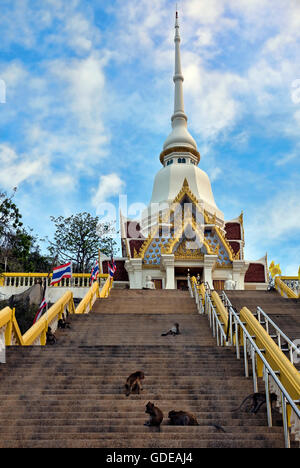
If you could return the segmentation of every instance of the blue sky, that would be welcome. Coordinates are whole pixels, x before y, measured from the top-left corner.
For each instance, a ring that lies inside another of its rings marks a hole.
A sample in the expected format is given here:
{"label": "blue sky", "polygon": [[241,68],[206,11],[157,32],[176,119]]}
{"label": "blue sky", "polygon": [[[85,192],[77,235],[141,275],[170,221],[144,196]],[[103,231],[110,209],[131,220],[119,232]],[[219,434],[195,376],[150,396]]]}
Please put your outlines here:
{"label": "blue sky", "polygon": [[[118,207],[118,194],[128,194],[128,204],[136,202],[149,204],[155,174],[160,168],[159,156],[163,143],[170,131],[170,118],[173,112],[174,18],[175,2],[168,0],[119,0],[114,1],[54,0],[0,0],[0,80],[6,84],[6,102],[0,104],[0,188],[10,191],[14,186],[18,187],[16,201],[23,215],[24,224],[31,227],[39,236],[51,235],[53,229],[50,216],[66,215],[86,211],[96,214],[100,202],[113,202]],[[256,260],[268,253],[269,259],[280,263],[284,274],[296,274],[300,263],[300,163],[300,4],[298,0],[183,0],[177,4],[179,9],[185,106],[190,132],[196,140],[201,154],[200,167],[209,174],[218,207],[224,212],[226,220],[234,219],[244,210],[247,259]]]}

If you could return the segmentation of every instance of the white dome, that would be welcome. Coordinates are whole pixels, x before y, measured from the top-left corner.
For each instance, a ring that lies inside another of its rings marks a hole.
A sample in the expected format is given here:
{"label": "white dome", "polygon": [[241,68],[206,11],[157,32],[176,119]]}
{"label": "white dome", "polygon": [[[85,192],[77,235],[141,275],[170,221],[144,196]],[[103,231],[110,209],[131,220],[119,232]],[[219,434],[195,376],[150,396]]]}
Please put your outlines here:
{"label": "white dome", "polygon": [[163,147],[164,150],[174,147],[179,146],[184,146],[193,148],[197,151],[197,145],[194,139],[189,132],[187,128],[186,120],[182,118],[182,119],[177,118],[173,120],[173,128],[171,132],[165,141]]}
{"label": "white dome", "polygon": [[224,215],[222,211],[220,211],[216,205],[212,191],[211,184],[208,176],[205,172],[195,165],[191,164],[182,164],[174,163],[161,169],[156,175],[154,182],[152,196],[150,204],[155,203],[170,203],[175,199],[182,187],[186,178],[190,189],[193,194],[199,201],[203,201],[205,210],[212,215],[216,214],[217,218],[224,221]]}

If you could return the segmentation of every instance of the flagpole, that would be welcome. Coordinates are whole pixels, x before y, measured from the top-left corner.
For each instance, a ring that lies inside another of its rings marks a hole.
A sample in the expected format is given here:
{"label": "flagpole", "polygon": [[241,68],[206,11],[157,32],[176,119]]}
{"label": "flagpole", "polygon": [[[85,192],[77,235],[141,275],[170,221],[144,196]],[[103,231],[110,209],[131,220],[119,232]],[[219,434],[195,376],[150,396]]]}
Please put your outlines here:
{"label": "flagpole", "polygon": [[98,251],[98,259],[99,269],[99,273],[102,274],[102,270],[101,259],[101,252],[99,248]]}
{"label": "flagpole", "polygon": [[99,274],[98,278],[99,288],[101,285],[101,279],[100,275],[102,274],[101,256],[101,252],[99,248],[98,250],[98,258]]}

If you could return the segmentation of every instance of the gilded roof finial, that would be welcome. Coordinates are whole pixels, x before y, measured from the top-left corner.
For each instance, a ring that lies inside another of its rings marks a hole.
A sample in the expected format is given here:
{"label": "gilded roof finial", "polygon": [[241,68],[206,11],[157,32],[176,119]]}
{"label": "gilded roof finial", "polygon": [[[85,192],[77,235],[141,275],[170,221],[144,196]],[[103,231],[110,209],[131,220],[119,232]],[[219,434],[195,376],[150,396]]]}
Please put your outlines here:
{"label": "gilded roof finial", "polygon": [[188,183],[187,178],[185,178],[183,183],[183,187],[185,188],[189,188],[189,184]]}

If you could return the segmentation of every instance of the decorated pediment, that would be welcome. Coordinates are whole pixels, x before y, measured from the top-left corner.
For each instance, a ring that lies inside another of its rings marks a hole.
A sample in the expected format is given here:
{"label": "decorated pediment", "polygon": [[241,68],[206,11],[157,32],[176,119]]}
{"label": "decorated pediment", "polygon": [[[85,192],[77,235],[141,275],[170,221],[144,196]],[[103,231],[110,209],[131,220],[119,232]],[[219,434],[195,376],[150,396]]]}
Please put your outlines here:
{"label": "decorated pediment", "polygon": [[[166,213],[160,216],[158,224],[153,228],[139,250],[134,252],[134,258],[143,258],[145,264],[159,265],[161,254],[174,254],[175,258],[198,259],[203,259],[205,255],[218,255],[217,266],[224,267],[229,266],[233,260],[239,258],[239,252],[235,253],[221,230],[216,224],[216,217],[209,216],[205,211],[200,201],[198,201],[190,190],[186,179],[185,178],[182,188]],[[188,208],[183,210],[180,207],[184,205]],[[190,235],[186,235],[188,231]]]}
{"label": "decorated pediment", "polygon": [[207,249],[202,246],[198,248],[194,245],[195,243],[190,241],[186,239],[183,239],[176,247],[173,252],[176,260],[185,260],[183,259],[191,260],[204,260],[204,255],[208,252],[205,250]]}

